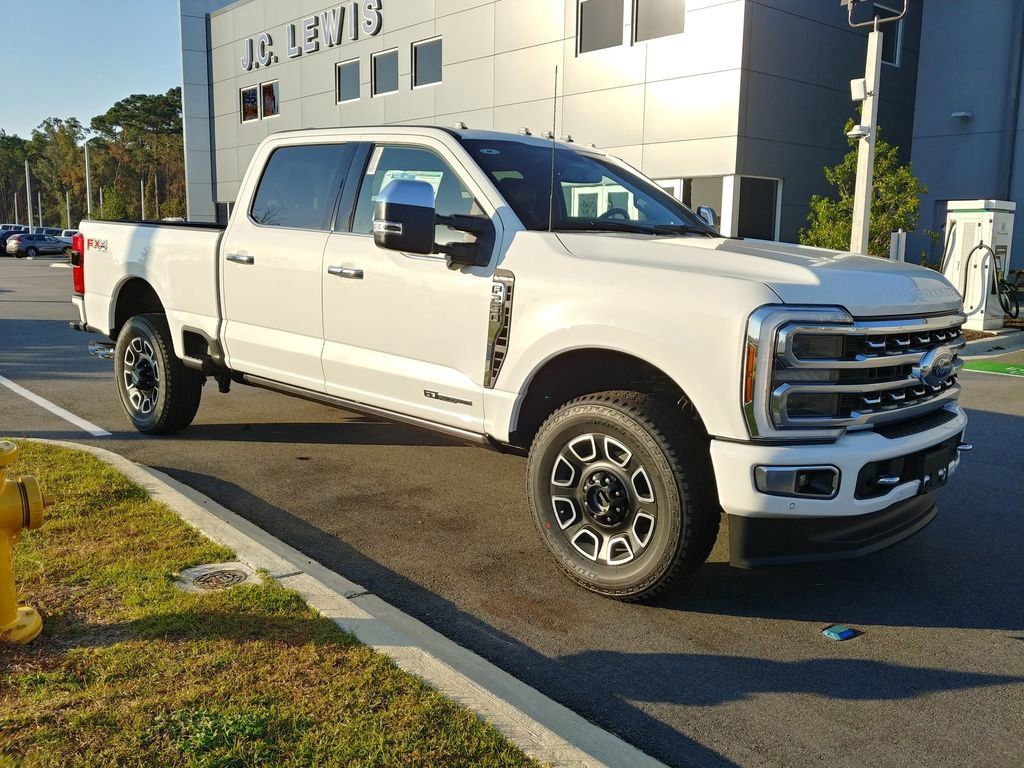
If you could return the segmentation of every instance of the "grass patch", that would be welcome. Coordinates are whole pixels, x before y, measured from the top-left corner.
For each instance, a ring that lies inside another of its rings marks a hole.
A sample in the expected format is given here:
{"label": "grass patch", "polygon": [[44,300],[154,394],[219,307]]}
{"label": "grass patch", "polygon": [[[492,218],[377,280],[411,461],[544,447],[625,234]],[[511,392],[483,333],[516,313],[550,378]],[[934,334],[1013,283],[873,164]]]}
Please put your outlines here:
{"label": "grass patch", "polygon": [[232,768],[254,766],[536,766],[490,725],[438,694],[312,611],[298,595],[272,582],[206,594],[184,594],[173,586],[174,573],[198,564],[231,560],[232,553],[205,538],[119,473],[88,454],[21,441],[22,453],[15,470],[35,476],[58,500],[42,529],[26,534],[14,552],[20,595],[44,615],[44,634],[29,646],[0,646],[0,766],[174,766]]}

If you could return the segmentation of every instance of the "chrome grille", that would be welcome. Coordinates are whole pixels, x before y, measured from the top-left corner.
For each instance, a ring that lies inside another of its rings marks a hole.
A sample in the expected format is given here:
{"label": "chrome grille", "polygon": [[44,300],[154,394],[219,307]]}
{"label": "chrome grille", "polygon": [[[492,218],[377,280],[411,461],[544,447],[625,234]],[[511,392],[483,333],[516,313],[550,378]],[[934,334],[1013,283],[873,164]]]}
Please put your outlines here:
{"label": "chrome grille", "polygon": [[752,438],[785,440],[834,439],[849,429],[864,429],[923,417],[956,400],[959,390],[957,375],[963,366],[957,357],[965,342],[960,329],[966,317],[955,311],[939,316],[857,320],[841,307],[796,307],[769,305],[754,311],[748,323],[741,390],[744,416]]}
{"label": "chrome grille", "polygon": [[[957,315],[948,317],[856,322],[849,325],[787,325],[779,329],[770,401],[773,421],[780,428],[807,427],[856,427],[918,416],[956,397],[959,390],[957,375],[962,366],[957,353],[966,344],[960,329],[964,317]],[[952,354],[952,375],[929,384],[916,373],[928,352],[944,349]],[[813,341],[819,349],[831,347],[842,352],[833,357],[813,357],[801,352],[815,346],[807,342],[807,336],[818,337]],[[818,380],[808,382],[806,372],[814,372]]]}

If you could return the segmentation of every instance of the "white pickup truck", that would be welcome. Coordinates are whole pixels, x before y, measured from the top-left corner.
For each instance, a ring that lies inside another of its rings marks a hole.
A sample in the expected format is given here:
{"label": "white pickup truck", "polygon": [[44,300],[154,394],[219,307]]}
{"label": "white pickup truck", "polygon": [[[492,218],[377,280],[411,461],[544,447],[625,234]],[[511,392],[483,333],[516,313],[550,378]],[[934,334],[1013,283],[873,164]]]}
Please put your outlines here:
{"label": "white pickup truck", "polygon": [[962,315],[961,297],[940,274],[921,267],[787,244],[726,238],[632,167],[597,150],[529,136],[467,130],[394,127],[284,132],[264,140],[252,159],[228,225],[82,222],[73,263],[77,328],[110,338],[93,346],[114,358],[118,396],[136,429],[157,435],[185,429],[195,417],[205,381],[250,385],[401,421],[495,449],[527,454],[527,497],[538,531],[567,575],[589,590],[620,599],[646,599],[699,567],[713,548],[723,510],[729,517],[730,561],[743,567],[858,556],[902,540],[924,527],[937,513],[932,492],[957,469],[967,417],[958,404]]}

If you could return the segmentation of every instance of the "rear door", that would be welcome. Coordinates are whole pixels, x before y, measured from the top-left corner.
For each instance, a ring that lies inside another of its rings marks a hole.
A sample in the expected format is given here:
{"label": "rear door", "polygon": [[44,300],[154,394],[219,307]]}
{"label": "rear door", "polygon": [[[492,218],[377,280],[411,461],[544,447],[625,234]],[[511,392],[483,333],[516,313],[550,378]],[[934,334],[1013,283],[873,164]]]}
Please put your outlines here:
{"label": "rear door", "polygon": [[263,168],[262,174],[246,179],[238,200],[251,202],[247,210],[237,210],[225,234],[221,254],[225,349],[231,369],[323,393],[324,379],[321,358],[323,343],[322,258],[337,204],[356,145],[344,142],[314,144],[290,143],[265,149],[254,160],[254,168]]}

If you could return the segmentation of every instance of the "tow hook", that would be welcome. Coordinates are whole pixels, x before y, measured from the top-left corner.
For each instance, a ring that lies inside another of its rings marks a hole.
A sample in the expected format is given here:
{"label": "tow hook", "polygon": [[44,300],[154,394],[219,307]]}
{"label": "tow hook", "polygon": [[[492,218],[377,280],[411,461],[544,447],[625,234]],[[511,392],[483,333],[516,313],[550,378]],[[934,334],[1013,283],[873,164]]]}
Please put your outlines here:
{"label": "tow hook", "polygon": [[113,360],[115,352],[115,345],[109,342],[89,341],[89,354],[105,360]]}

